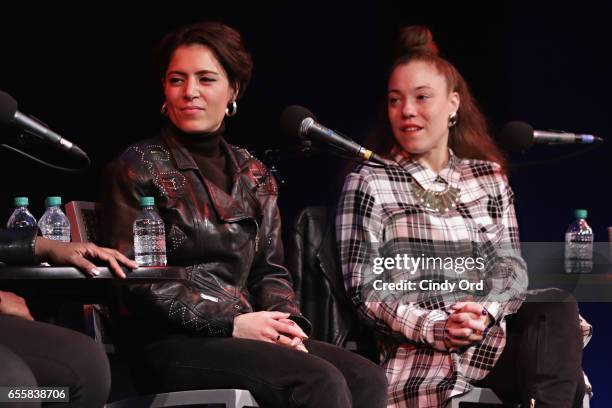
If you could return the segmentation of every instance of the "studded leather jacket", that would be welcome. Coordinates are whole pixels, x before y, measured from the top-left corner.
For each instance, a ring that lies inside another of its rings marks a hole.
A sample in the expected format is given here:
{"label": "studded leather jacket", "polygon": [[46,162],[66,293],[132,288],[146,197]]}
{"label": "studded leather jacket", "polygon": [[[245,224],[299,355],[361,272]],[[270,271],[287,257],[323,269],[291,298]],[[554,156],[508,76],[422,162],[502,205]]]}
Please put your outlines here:
{"label": "studded leather jacket", "polygon": [[165,330],[194,333],[206,336],[231,336],[234,316],[254,311],[267,310],[290,312],[294,320],[308,332],[310,324],[301,315],[295,301],[290,275],[283,265],[283,248],[281,238],[281,221],[277,205],[277,188],[274,180],[263,164],[253,157],[245,150],[228,144],[221,138],[221,149],[226,155],[234,182],[230,196],[202,175],[190,153],[167,126],[158,137],[140,142],[130,147],[117,159],[109,165],[105,178],[105,213],[103,225],[106,230],[107,243],[129,256],[133,256],[133,238],[132,225],[139,212],[139,197],[152,195],[165,225],[168,266],[186,266],[188,282],[155,284],[129,285],[129,294],[123,296],[124,304],[131,315]]}

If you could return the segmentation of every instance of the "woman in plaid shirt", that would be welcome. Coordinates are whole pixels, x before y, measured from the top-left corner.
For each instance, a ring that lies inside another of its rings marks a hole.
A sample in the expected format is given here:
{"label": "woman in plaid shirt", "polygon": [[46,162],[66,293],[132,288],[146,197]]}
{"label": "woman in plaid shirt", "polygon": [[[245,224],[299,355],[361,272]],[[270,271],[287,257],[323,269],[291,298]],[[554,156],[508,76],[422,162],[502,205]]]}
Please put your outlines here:
{"label": "woman in plaid shirt", "polygon": [[387,111],[390,139],[394,142],[385,167],[358,166],[346,179],[337,216],[337,234],[344,278],[349,294],[364,321],[380,334],[381,356],[389,382],[388,407],[441,407],[452,397],[469,391],[473,385],[492,388],[500,397],[530,406],[562,408],[581,405],[584,388],[581,366],[581,322],[584,333],[590,333],[590,326],[579,319],[576,301],[550,302],[566,295],[557,290],[529,292],[526,265],[521,256],[512,193],[505,174],[505,160],[487,132],[484,117],[476,106],[465,81],[452,64],[439,57],[429,29],[422,27],[408,27],[402,32],[399,56],[392,67],[388,83]]}

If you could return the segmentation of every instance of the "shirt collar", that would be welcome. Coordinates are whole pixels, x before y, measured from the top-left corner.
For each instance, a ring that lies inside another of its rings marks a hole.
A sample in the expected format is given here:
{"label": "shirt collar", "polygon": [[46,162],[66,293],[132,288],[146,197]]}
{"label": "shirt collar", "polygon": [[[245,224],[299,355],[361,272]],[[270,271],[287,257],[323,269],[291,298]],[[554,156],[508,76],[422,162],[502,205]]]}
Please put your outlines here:
{"label": "shirt collar", "polygon": [[444,189],[447,184],[457,187],[461,177],[461,173],[459,167],[461,161],[449,147],[449,159],[445,167],[437,174],[432,170],[406,155],[401,149],[394,148],[391,154],[392,159],[411,175],[423,188],[435,191]]}

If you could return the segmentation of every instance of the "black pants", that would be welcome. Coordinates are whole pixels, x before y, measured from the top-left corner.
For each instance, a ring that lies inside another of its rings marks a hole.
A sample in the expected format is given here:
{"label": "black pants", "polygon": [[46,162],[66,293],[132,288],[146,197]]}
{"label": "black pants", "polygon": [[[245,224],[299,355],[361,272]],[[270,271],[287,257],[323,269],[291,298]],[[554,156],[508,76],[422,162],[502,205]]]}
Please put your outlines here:
{"label": "black pants", "polygon": [[193,389],[236,388],[249,390],[261,407],[308,407],[319,408],[323,407],[346,408],[350,407],[377,408],[386,406],[386,395],[387,381],[383,370],[372,362],[356,354],[326,343],[307,340],[305,344],[309,353],[294,350],[275,344],[252,340],[229,338],[206,338],[175,335],[166,339],[157,341],[146,346],[138,364],[140,378],[147,375],[150,388],[145,391],[164,392]]}
{"label": "black pants", "polygon": [[[40,322],[30,321],[14,316],[0,315],[0,360],[2,367],[0,371],[0,386],[42,386],[69,387],[70,403],[49,403],[44,406],[100,408],[105,404],[110,388],[110,374],[108,362],[104,350],[91,339],[83,334],[60,327]],[[31,407],[40,406],[40,403],[26,403],[18,404],[0,403],[0,407]]]}
{"label": "black pants", "polygon": [[534,295],[529,295],[516,315],[507,316],[507,344],[498,362],[488,376],[475,385],[493,389],[503,400],[519,402],[525,407],[529,407],[529,400],[533,397],[536,401],[536,408],[558,408],[581,407],[585,389],[584,380],[581,367],[582,349],[582,336],[578,321],[578,307],[574,298],[567,293],[557,289],[550,289]]}

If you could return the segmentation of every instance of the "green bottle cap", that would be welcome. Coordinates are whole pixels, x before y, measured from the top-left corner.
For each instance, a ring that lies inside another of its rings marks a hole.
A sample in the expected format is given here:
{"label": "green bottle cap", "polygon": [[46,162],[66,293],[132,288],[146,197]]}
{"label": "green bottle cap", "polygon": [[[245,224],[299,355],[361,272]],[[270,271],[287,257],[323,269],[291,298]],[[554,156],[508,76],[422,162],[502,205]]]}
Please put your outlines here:
{"label": "green bottle cap", "polygon": [[141,207],[154,206],[155,204],[155,202],[154,197],[146,196],[140,198],[140,205]]}
{"label": "green bottle cap", "polygon": [[574,212],[575,218],[578,219],[586,219],[587,217],[587,210],[585,209],[576,209]]}
{"label": "green bottle cap", "polygon": [[46,205],[47,207],[56,206],[60,206],[62,202],[62,200],[60,196],[51,196],[46,198]]}
{"label": "green bottle cap", "polygon": [[28,206],[29,204],[29,202],[28,197],[15,197],[14,200],[14,205],[17,207],[24,206]]}

